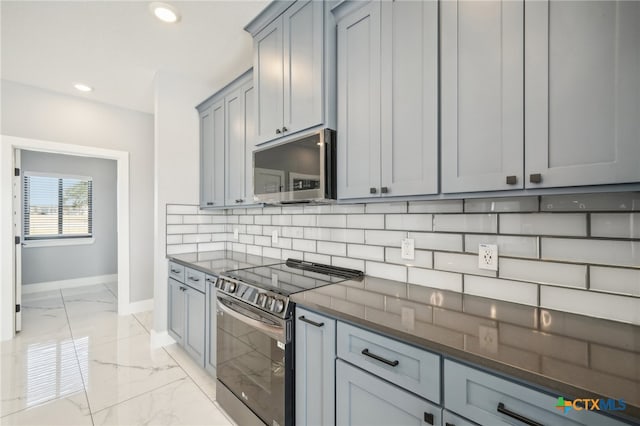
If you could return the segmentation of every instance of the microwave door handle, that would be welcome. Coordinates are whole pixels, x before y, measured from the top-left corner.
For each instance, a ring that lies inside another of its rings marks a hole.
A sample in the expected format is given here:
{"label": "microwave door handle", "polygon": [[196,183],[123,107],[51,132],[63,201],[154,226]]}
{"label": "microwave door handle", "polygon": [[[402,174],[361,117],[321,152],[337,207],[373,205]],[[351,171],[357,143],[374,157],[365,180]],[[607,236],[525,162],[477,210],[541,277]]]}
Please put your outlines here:
{"label": "microwave door handle", "polygon": [[281,342],[285,341],[284,329],[281,327],[268,325],[263,322],[248,317],[228,306],[224,304],[219,297],[217,305],[222,312],[231,316],[239,321],[260,331]]}

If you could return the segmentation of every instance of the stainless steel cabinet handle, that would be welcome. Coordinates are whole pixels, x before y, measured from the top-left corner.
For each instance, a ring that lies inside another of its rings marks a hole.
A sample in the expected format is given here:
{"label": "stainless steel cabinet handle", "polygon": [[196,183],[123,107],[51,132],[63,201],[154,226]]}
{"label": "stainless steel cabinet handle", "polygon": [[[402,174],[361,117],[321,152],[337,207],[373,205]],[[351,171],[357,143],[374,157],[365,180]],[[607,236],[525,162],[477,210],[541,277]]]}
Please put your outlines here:
{"label": "stainless steel cabinet handle", "polygon": [[434,417],[432,413],[430,413],[424,412],[424,421],[429,424],[434,425]]}
{"label": "stainless steel cabinet handle", "polygon": [[282,132],[287,132],[288,131],[287,127],[284,127],[283,125]]}
{"label": "stainless steel cabinet handle", "polygon": [[318,327],[322,327],[324,326],[324,322],[319,323],[308,319],[304,316],[300,316],[299,319],[304,322],[312,325]]}
{"label": "stainless steel cabinet handle", "polygon": [[517,182],[517,176],[513,175],[511,175],[506,177],[506,184],[511,185],[515,185]]}
{"label": "stainless steel cabinet handle", "polygon": [[360,352],[364,355],[372,358],[378,361],[382,362],[386,364],[394,367],[398,365],[399,361],[397,360],[391,361],[373,353],[369,352],[368,348],[365,348]]}
{"label": "stainless steel cabinet handle", "polygon": [[243,199],[236,199],[235,202],[238,203],[242,203],[243,201]]}
{"label": "stainless steel cabinet handle", "polygon": [[377,193],[377,189],[373,187],[371,187],[370,190],[370,194],[375,194]]}
{"label": "stainless steel cabinet handle", "polygon": [[507,409],[504,404],[500,402],[497,407],[497,411],[500,413],[515,419],[527,425],[532,426],[543,426],[542,424],[527,418],[519,414]]}
{"label": "stainless steel cabinet handle", "polygon": [[198,278],[194,278],[196,277],[189,276],[188,279],[192,281],[197,282],[201,279]]}
{"label": "stainless steel cabinet handle", "polygon": [[534,174],[530,174],[530,182],[533,183],[541,183],[542,178],[540,173],[536,173]]}
{"label": "stainless steel cabinet handle", "polygon": [[385,194],[389,192],[388,187],[381,187],[381,193]]}
{"label": "stainless steel cabinet handle", "polygon": [[281,134],[281,130],[280,129],[276,129],[275,133],[277,134]]}

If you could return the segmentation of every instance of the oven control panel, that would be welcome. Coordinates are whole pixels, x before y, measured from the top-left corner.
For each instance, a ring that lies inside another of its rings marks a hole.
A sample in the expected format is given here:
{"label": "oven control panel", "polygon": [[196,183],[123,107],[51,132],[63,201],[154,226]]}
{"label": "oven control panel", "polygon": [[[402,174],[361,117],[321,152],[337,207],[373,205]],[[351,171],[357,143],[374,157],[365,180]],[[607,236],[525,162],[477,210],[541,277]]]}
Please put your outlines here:
{"label": "oven control panel", "polygon": [[217,290],[232,296],[258,308],[284,318],[288,315],[288,306],[289,308],[288,298],[277,293],[262,289],[232,278],[220,276],[217,281],[215,286]]}

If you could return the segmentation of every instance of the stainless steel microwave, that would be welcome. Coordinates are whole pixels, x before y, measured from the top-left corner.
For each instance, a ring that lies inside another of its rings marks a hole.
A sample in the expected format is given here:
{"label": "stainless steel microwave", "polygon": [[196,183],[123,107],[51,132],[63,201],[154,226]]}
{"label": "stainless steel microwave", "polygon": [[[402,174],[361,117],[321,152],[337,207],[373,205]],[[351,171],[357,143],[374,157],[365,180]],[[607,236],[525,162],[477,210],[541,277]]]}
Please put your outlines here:
{"label": "stainless steel microwave", "polygon": [[334,130],[328,129],[323,129],[302,137],[255,150],[253,154],[253,167],[254,197],[256,201],[271,204],[322,203],[332,202],[336,197],[336,135]]}

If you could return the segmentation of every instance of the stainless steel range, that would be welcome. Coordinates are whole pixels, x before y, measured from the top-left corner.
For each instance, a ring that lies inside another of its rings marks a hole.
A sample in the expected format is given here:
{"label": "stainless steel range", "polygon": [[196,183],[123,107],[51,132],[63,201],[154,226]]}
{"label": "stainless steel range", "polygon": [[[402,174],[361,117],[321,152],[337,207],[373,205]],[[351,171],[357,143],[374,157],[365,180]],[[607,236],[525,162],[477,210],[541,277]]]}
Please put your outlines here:
{"label": "stainless steel range", "polygon": [[294,421],[293,330],[293,313],[294,305],[288,298],[292,294],[330,284],[362,277],[363,273],[360,271],[301,261],[292,258],[283,263],[224,272],[217,280],[217,400],[238,424],[245,425],[265,423],[270,426],[292,425]]}

